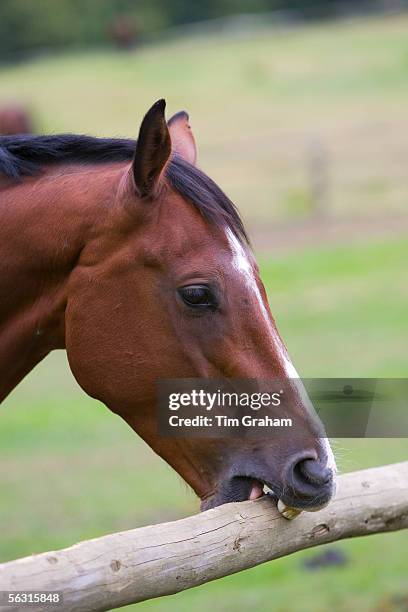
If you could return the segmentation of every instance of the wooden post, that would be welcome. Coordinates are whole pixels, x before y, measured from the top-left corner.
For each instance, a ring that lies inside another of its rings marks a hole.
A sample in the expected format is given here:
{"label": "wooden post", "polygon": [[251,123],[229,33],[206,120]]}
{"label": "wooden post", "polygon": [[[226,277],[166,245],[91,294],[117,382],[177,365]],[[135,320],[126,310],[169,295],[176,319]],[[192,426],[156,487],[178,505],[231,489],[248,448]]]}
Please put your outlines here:
{"label": "wooden post", "polygon": [[312,214],[316,217],[324,219],[329,215],[329,156],[327,148],[323,140],[317,136],[308,141],[306,150],[307,158],[307,169],[310,193],[312,204]]}
{"label": "wooden post", "polygon": [[[200,514],[176,521],[122,532],[83,542],[66,549],[32,556],[0,565],[0,591],[61,591],[64,599],[62,610],[81,612],[102,611],[153,598],[178,592],[309,547],[346,538],[408,528],[408,462],[397,464],[346,474],[338,478],[338,494],[328,507],[316,513],[303,513],[291,523],[278,513],[271,499],[266,496],[255,501],[227,504]],[[0,608],[3,612],[16,609],[3,604]],[[31,606],[30,610],[39,610],[44,608]]]}

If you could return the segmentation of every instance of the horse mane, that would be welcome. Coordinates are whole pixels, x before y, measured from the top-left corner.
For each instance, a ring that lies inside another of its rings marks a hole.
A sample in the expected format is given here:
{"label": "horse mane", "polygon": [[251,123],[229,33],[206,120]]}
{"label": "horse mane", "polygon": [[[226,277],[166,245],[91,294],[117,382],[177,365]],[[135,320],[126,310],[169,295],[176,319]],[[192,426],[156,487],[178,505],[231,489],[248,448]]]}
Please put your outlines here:
{"label": "horse mane", "polygon": [[[21,135],[0,137],[0,174],[19,181],[24,177],[38,174],[44,165],[68,163],[91,164],[132,161],[136,147],[136,140],[116,138],[99,138],[83,135],[64,134],[60,135],[44,136]],[[183,198],[188,200],[206,220],[218,226],[229,226],[240,241],[248,243],[248,237],[237,208],[219,187],[205,173],[178,156],[173,156],[167,164],[165,174],[169,183]]]}

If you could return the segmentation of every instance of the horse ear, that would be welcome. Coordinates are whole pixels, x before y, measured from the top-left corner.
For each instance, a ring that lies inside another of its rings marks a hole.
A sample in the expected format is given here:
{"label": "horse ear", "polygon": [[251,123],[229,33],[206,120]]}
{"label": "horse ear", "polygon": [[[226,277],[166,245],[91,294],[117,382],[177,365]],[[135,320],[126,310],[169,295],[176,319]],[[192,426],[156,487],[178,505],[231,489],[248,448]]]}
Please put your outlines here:
{"label": "horse ear", "polygon": [[166,104],[164,99],[160,99],[152,106],[143,119],[140,129],[133,164],[133,174],[136,187],[141,197],[147,197],[153,193],[156,184],[171,154],[171,140],[164,113]]}
{"label": "horse ear", "polygon": [[194,136],[189,123],[189,117],[188,113],[184,111],[180,111],[169,120],[168,125],[171,137],[172,146],[172,150],[181,157],[192,164],[195,165],[197,157],[197,150]]}

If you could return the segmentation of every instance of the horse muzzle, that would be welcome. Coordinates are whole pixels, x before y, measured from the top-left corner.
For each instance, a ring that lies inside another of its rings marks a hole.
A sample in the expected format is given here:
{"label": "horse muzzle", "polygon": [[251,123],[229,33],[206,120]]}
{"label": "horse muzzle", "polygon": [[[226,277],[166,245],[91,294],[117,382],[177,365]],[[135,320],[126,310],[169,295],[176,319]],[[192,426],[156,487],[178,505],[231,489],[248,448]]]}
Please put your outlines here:
{"label": "horse muzzle", "polygon": [[297,457],[282,467],[278,474],[268,474],[265,469],[257,469],[242,475],[235,475],[222,481],[214,494],[202,501],[201,508],[205,510],[226,503],[256,499],[265,494],[265,488],[269,489],[279,503],[278,508],[286,518],[293,518],[285,515],[286,509],[316,511],[324,507],[329,503],[335,492],[335,471],[329,466],[316,459],[308,457]]}

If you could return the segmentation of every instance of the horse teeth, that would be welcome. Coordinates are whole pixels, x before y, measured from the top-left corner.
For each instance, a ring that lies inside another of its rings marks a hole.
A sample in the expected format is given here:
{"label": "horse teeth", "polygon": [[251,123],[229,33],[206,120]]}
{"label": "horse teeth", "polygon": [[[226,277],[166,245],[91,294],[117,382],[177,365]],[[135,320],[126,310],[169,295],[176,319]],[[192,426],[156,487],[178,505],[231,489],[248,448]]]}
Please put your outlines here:
{"label": "horse teeth", "polygon": [[302,510],[288,506],[280,499],[279,499],[277,504],[277,508],[281,515],[288,520],[292,520],[298,516],[302,511]]}

